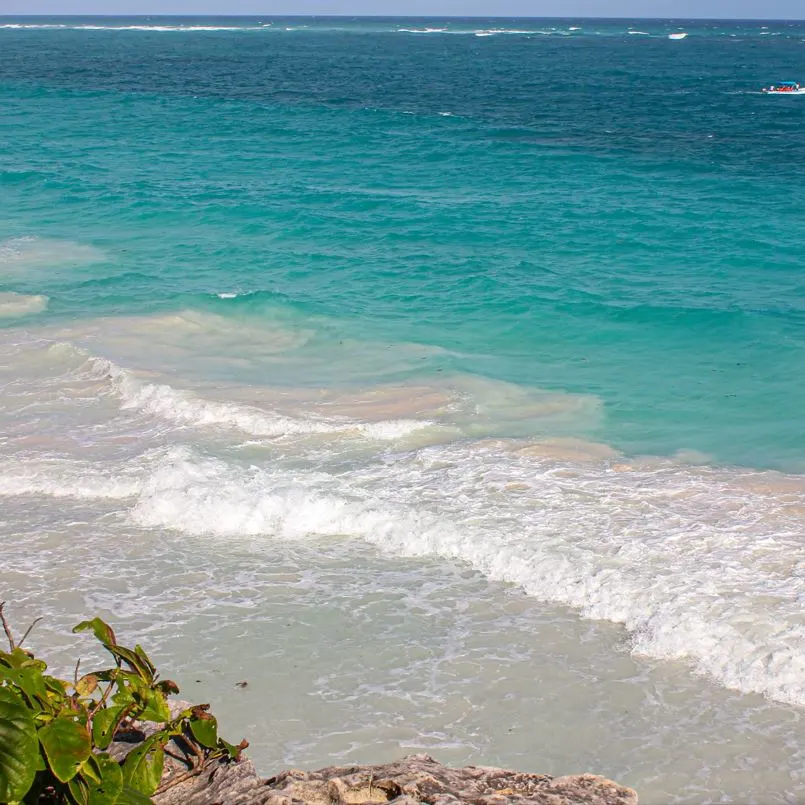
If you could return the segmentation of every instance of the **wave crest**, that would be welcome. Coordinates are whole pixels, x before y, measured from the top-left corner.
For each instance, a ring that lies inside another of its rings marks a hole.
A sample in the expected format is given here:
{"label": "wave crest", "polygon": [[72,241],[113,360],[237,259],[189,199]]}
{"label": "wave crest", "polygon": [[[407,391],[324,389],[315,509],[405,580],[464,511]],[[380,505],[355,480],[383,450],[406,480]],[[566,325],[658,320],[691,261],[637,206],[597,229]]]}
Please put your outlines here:
{"label": "wave crest", "polygon": [[87,360],[95,372],[109,380],[114,391],[120,397],[123,410],[137,410],[180,425],[202,428],[221,428],[234,429],[251,436],[262,437],[281,437],[320,434],[353,435],[385,440],[401,438],[430,425],[429,421],[399,420],[371,423],[342,419],[327,419],[311,415],[296,418],[242,404],[204,399],[188,391],[175,388],[167,384],[142,381],[133,373],[103,358],[91,357]]}
{"label": "wave crest", "polygon": [[805,489],[780,495],[754,494],[741,485],[742,474],[656,461],[619,464],[587,456],[580,461],[482,442],[429,448],[340,477],[310,472],[299,475],[274,468],[244,467],[185,454],[162,464],[147,482],[131,514],[139,526],[178,529],[186,533],[298,539],[313,535],[361,537],[393,555],[442,557],[465,562],[492,579],[512,582],[542,601],[572,606],[588,617],[621,623],[631,632],[633,651],[660,658],[682,659],[731,688],[805,706],[805,622],[799,602],[805,594],[805,576],[792,570],[805,562],[800,536],[805,520]]}

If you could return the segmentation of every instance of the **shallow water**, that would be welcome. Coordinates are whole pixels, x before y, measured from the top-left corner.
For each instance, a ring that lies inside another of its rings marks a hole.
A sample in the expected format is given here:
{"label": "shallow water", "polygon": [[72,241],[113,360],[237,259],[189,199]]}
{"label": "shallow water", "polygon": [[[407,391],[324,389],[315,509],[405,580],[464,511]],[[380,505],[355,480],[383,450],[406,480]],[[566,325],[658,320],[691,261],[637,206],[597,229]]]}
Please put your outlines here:
{"label": "shallow water", "polygon": [[335,20],[51,20],[1,19],[0,217],[0,590],[18,621],[44,614],[36,639],[66,668],[77,651],[92,652],[68,627],[94,613],[113,621],[121,639],[142,641],[189,696],[213,702],[233,737],[247,736],[262,771],[347,760],[380,761],[421,749],[446,762],[493,763],[552,773],[595,770],[638,788],[643,802],[792,802],[803,796],[801,707],[805,701],[805,511],[802,312],[803,168],[787,156],[803,146],[804,101],[759,94],[801,50],[805,27],[792,23]]}

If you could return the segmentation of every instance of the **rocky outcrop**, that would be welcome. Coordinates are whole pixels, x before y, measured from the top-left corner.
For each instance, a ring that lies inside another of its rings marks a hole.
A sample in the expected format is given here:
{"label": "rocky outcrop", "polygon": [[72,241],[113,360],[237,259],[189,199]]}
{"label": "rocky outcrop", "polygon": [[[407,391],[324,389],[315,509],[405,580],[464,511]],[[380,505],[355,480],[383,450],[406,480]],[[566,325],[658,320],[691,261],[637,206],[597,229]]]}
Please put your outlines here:
{"label": "rocky outcrop", "polygon": [[[449,768],[426,754],[413,754],[391,764],[332,766],[310,772],[291,768],[267,779],[261,778],[248,758],[244,756],[237,762],[203,759],[191,742],[178,737],[168,743],[161,783],[153,798],[154,805],[369,805],[389,802],[395,805],[453,805],[458,802],[478,805],[638,805],[638,797],[635,791],[600,776],[586,774],[555,777],[481,766]],[[146,722],[132,722],[126,735],[118,735],[108,751],[119,760],[156,729],[156,725]],[[173,717],[190,705],[181,701],[173,701],[170,706]]]}
{"label": "rocky outcrop", "polygon": [[334,766],[311,772],[292,769],[267,779],[260,779],[249,760],[228,764],[218,764],[190,777],[179,767],[167,767],[161,790],[154,798],[156,805],[364,805],[389,802],[399,805],[452,805],[457,802],[481,805],[637,805],[638,799],[636,792],[602,777],[587,774],[556,777],[512,771],[492,767],[470,766],[458,769],[446,767],[426,754],[409,756],[398,762],[379,765]]}

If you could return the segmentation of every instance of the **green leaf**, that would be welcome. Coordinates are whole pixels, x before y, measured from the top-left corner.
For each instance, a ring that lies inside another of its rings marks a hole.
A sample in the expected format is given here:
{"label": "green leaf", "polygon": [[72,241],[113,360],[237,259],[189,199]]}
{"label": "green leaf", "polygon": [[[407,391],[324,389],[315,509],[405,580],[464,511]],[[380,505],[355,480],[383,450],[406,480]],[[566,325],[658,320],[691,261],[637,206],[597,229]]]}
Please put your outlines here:
{"label": "green leaf", "polygon": [[95,786],[90,786],[90,805],[115,805],[123,788],[123,772],[117,761],[107,755],[102,755],[97,758],[102,771],[102,782]]}
{"label": "green leaf", "polygon": [[81,622],[72,629],[73,633],[77,633],[91,629],[94,633],[96,637],[103,645],[107,647],[116,645],[116,640],[114,632],[111,627],[98,617],[96,617],[91,620]]}
{"label": "green leaf", "polygon": [[123,789],[123,774],[120,765],[106,753],[93,756],[94,771],[100,779],[94,780],[83,774],[78,776],[82,777],[87,787],[87,805],[113,805],[118,801],[118,797]]}
{"label": "green leaf", "polygon": [[38,735],[50,768],[58,780],[65,783],[72,779],[89,756],[91,751],[91,742],[89,733],[86,727],[76,715],[65,714],[57,717],[39,731]]}
{"label": "green leaf", "polygon": [[128,785],[124,782],[122,790],[116,802],[116,805],[153,805],[153,801],[147,796]]}
{"label": "green leaf", "polygon": [[79,805],[89,805],[89,782],[78,773],[74,778],[69,781],[67,785],[70,793],[71,801]]}
{"label": "green leaf", "polygon": [[166,739],[162,734],[158,733],[147,739],[128,754],[123,764],[123,777],[125,783],[148,796],[152,795],[158,786],[161,779],[164,762],[164,750],[163,745]]}
{"label": "green leaf", "polygon": [[44,679],[46,687],[50,695],[49,696],[50,699],[63,699],[67,689],[69,687],[69,683],[50,676],[45,676]]}
{"label": "green leaf", "polygon": [[31,787],[37,770],[39,751],[39,743],[33,715],[19,700],[11,701],[5,696],[0,698],[0,802],[14,802],[22,799]]}
{"label": "green leaf", "polygon": [[4,665],[12,668],[19,669],[30,666],[37,667],[42,671],[46,670],[47,666],[43,661],[36,659],[25,650],[19,648],[15,648],[10,652],[0,652],[0,665]]}
{"label": "green leaf", "polygon": [[135,651],[121,646],[113,645],[107,645],[106,648],[116,657],[122,660],[142,679],[150,684],[154,680],[153,666],[150,666],[150,661],[144,661]]}
{"label": "green leaf", "polygon": [[96,748],[103,750],[107,748],[112,741],[119,725],[121,721],[133,707],[133,703],[128,703],[104,708],[99,710],[94,714],[92,724],[92,736]]}
{"label": "green leaf", "polygon": [[138,644],[136,644],[134,650],[135,654],[139,657],[143,664],[149,669],[152,679],[156,673],[156,669],[152,662],[142,647]]}
{"label": "green leaf", "polygon": [[0,682],[5,681],[17,687],[24,694],[31,708],[40,709],[40,705],[46,706],[48,702],[48,692],[41,669],[37,667],[8,668],[0,666]]}
{"label": "green leaf", "polygon": [[240,760],[241,755],[243,751],[250,743],[244,739],[239,745],[234,745],[223,739],[219,739],[220,744],[225,750],[229,758],[236,761]]}
{"label": "green leaf", "polygon": [[138,716],[141,720],[162,723],[169,721],[171,717],[171,714],[164,695],[161,691],[150,689],[147,693],[145,699],[147,703],[145,708]]}
{"label": "green leaf", "polygon": [[123,673],[120,668],[116,667],[110,669],[95,671],[93,673],[99,681],[112,681],[116,680],[119,674]]}
{"label": "green leaf", "polygon": [[15,687],[0,684],[0,701],[22,707],[27,710],[29,709],[24,698]]}
{"label": "green leaf", "polygon": [[[42,751],[38,751],[36,761],[36,772],[47,772],[48,768],[46,760]],[[38,749],[41,750],[41,746],[38,746]],[[49,773],[48,771],[48,776],[50,776]]]}
{"label": "green leaf", "polygon": [[150,688],[138,675],[120,669],[116,669],[115,673],[110,676],[111,681],[116,684],[116,690],[111,699],[117,704],[121,704],[135,702],[139,706],[144,708],[147,704],[147,700]]}
{"label": "green leaf", "polygon": [[82,766],[77,777],[80,776],[89,781],[100,782],[102,773],[97,761],[97,757],[93,752]]}
{"label": "green leaf", "polygon": [[214,716],[204,713],[197,717],[191,719],[189,723],[190,729],[196,741],[203,746],[210,748],[216,748],[218,744],[217,725],[217,721]]}

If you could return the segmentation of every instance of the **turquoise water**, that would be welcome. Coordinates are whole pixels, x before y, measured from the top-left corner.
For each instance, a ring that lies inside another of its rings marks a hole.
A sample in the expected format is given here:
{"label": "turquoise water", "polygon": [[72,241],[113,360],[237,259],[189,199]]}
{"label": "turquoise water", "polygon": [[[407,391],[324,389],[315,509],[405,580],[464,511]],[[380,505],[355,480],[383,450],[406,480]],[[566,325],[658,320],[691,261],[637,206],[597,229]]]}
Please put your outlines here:
{"label": "turquoise water", "polygon": [[[759,88],[781,80],[805,80],[805,23],[656,20],[443,20],[315,18],[0,18],[0,491],[4,504],[0,592],[26,615],[46,615],[42,639],[67,647],[69,625],[97,613],[145,644],[213,701],[229,698],[234,681],[246,677],[268,716],[257,716],[253,700],[232,704],[233,728],[257,737],[252,750],[264,769],[422,750],[455,762],[497,762],[548,771],[596,770],[638,787],[648,802],[787,802],[803,795],[801,706],[805,703],[805,372],[805,97],[764,97]],[[267,658],[293,660],[302,693],[277,677]],[[531,731],[529,718],[549,725],[548,736]]]}
{"label": "turquoise water", "polygon": [[[449,30],[555,31],[491,36],[400,33],[399,28],[443,28],[438,21],[281,20],[256,31],[257,20],[212,20],[235,31],[170,31],[15,28],[2,30],[3,238],[27,236],[67,239],[102,248],[106,259],[79,271],[2,282],[4,289],[48,294],[50,318],[102,313],[146,313],[191,304],[234,318],[321,315],[337,320],[336,328],[375,340],[410,340],[459,352],[444,367],[539,387],[594,394],[602,399],[606,416],[594,435],[628,452],[663,454],[694,448],[721,462],[802,470],[805,433],[799,421],[805,399],[802,262],[805,221],[803,102],[759,95],[759,87],[804,69],[802,24],[512,21],[449,21]],[[233,289],[253,295],[231,305],[208,294]],[[144,23],[81,19],[81,26]],[[664,35],[681,27],[690,37],[674,43]],[[210,23],[163,19],[164,27]],[[627,35],[629,26],[654,35]]]}

